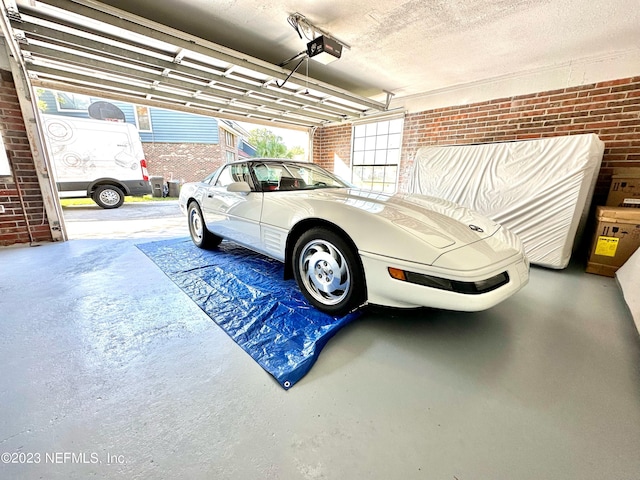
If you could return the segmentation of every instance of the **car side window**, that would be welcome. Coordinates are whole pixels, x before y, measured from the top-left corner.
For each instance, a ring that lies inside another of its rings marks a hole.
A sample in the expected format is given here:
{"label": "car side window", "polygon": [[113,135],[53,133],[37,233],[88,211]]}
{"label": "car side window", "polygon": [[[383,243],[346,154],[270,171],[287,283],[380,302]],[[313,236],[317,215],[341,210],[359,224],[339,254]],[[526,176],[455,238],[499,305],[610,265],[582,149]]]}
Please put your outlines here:
{"label": "car side window", "polygon": [[265,164],[260,163],[253,166],[253,170],[254,174],[258,181],[261,189],[264,192],[272,191],[277,189],[279,181],[280,172],[275,169],[270,167]]}
{"label": "car side window", "polygon": [[231,183],[244,181],[249,184],[252,190],[254,190],[254,188],[249,171],[249,167],[245,162],[240,164],[231,164],[224,167],[217,179],[215,186],[220,187],[228,187]]}

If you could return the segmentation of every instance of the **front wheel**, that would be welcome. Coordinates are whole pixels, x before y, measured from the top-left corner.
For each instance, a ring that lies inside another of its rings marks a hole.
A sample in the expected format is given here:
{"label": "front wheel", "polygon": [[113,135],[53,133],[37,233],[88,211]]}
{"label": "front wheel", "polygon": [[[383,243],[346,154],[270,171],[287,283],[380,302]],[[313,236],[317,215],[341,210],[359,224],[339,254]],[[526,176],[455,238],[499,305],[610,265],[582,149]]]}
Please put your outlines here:
{"label": "front wheel", "polygon": [[193,242],[197,247],[204,249],[214,249],[221,243],[222,238],[211,233],[207,228],[200,208],[197,202],[193,201],[188,206],[188,223],[190,235]]}
{"label": "front wheel", "polygon": [[120,188],[110,185],[100,185],[95,191],[92,196],[92,198],[96,204],[105,209],[111,209],[120,207],[124,202],[124,198],[125,196],[123,192]]}
{"label": "front wheel", "polygon": [[295,244],[293,254],[293,269],[295,278],[301,291],[313,306],[326,313],[336,316],[343,315],[363,304],[366,299],[366,290],[362,268],[356,253],[340,236],[333,232],[324,228],[313,228],[302,235]]}

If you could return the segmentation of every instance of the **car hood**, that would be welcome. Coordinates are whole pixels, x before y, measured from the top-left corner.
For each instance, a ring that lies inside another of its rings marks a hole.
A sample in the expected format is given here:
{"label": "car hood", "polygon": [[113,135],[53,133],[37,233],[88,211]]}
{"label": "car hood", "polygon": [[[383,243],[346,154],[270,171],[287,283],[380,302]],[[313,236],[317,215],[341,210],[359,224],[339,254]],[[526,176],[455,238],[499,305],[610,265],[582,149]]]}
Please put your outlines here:
{"label": "car hood", "polygon": [[[302,217],[313,217],[328,220],[342,228],[353,240],[362,254],[372,254],[430,265],[438,265],[456,256],[444,254],[470,246],[480,252],[467,267],[477,268],[501,261],[519,253],[522,247],[519,239],[495,222],[473,211],[448,201],[432,197],[409,194],[388,195],[374,192],[345,188],[292,192],[290,197],[280,199],[285,203],[295,205],[296,212]],[[287,209],[278,208],[279,213]],[[295,218],[289,225],[297,223]],[[283,203],[278,202],[280,207],[284,207]]]}
{"label": "car hood", "polygon": [[318,195],[329,195],[333,201],[341,201],[344,205],[361,210],[378,217],[427,243],[433,247],[443,249],[454,246],[463,246],[493,235],[497,230],[501,228],[499,224],[481,215],[466,208],[445,200],[421,195],[405,194],[390,195],[354,189],[341,189],[330,192],[318,191]]}

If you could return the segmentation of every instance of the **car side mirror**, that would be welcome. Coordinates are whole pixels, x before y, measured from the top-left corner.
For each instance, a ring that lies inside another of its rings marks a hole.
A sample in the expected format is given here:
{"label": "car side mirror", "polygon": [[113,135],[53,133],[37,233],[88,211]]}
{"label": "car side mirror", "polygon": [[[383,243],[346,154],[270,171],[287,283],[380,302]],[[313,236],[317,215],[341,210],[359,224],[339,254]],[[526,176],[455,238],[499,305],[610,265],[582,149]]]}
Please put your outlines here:
{"label": "car side mirror", "polygon": [[240,182],[234,182],[229,185],[228,184],[227,191],[229,192],[238,193],[242,193],[247,194],[251,192],[251,188],[247,182],[242,181]]}

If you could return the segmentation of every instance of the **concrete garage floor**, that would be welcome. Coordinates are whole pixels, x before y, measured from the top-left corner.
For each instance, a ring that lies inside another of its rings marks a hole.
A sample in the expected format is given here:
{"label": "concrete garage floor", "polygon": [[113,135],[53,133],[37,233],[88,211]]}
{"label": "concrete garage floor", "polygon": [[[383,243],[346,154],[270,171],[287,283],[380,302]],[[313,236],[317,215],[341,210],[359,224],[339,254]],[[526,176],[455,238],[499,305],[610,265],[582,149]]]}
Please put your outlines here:
{"label": "concrete garage floor", "polygon": [[[530,284],[516,296],[486,312],[474,314],[424,310],[417,312],[370,310],[331,340],[310,373],[289,391],[285,391],[204,314],[134,244],[187,234],[175,204],[162,207],[124,206],[119,213],[87,208],[65,212],[72,241],[41,246],[0,249],[0,454],[0,479],[160,478],[219,479],[582,479],[634,480],[640,478],[640,340],[614,279],[585,274],[579,261],[564,272],[533,268]],[[142,215],[154,217],[155,208],[167,209],[149,222]],[[117,222],[118,214],[134,219]]]}

